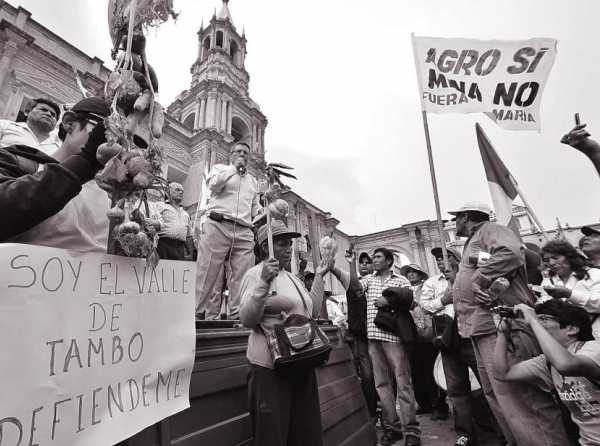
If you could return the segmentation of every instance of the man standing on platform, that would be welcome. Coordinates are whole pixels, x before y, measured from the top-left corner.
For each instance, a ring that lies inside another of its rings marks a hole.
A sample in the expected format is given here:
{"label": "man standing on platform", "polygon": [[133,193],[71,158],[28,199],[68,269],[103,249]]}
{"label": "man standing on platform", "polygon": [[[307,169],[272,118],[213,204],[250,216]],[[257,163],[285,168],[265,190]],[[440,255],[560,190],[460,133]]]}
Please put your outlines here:
{"label": "man standing on platform", "polygon": [[163,202],[154,203],[156,213],[160,223],[159,230],[159,239],[157,249],[160,258],[167,260],[185,260],[186,252],[186,248],[190,254],[193,250],[193,241],[190,216],[181,205],[183,198],[184,189],[182,185],[175,182],[169,183],[169,196],[167,200]]}
{"label": "man standing on platform", "polygon": [[250,149],[248,145],[239,141],[231,148],[230,165],[215,164],[208,176],[208,184],[210,195],[207,212],[208,216],[203,226],[198,249],[196,293],[196,313],[205,312],[207,319],[214,319],[220,310],[209,300],[223,264],[227,262],[230,307],[228,315],[229,319],[239,319],[239,292],[241,279],[247,270],[255,264],[254,247],[254,234],[252,228],[252,221],[260,209],[257,180],[247,172],[247,167]]}

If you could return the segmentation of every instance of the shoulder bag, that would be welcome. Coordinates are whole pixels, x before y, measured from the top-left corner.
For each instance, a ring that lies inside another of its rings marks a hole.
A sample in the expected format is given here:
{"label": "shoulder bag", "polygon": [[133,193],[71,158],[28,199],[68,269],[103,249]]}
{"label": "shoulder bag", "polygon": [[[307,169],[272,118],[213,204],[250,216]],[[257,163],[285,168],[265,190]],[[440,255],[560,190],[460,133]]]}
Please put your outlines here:
{"label": "shoulder bag", "polygon": [[[315,320],[309,316],[298,314],[289,314],[282,323],[274,325],[271,329],[261,325],[260,326],[267,339],[267,343],[273,359],[274,369],[279,370],[284,370],[292,368],[307,368],[320,366],[327,362],[332,349],[331,342]],[[290,277],[302,301],[305,313],[309,313],[303,294],[294,279]]]}

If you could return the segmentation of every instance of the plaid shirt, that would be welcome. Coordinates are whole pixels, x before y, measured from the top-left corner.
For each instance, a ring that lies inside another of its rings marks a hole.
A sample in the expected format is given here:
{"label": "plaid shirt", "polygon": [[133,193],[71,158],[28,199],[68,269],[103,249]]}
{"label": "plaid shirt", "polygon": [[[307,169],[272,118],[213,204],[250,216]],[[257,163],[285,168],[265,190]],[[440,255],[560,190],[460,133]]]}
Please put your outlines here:
{"label": "plaid shirt", "polygon": [[410,287],[410,282],[404,277],[398,275],[390,270],[390,275],[383,283],[377,272],[362,279],[360,281],[365,293],[367,304],[367,337],[370,339],[391,342],[401,342],[400,338],[392,333],[380,329],[373,323],[378,310],[375,303],[382,294],[383,290],[390,287]]}

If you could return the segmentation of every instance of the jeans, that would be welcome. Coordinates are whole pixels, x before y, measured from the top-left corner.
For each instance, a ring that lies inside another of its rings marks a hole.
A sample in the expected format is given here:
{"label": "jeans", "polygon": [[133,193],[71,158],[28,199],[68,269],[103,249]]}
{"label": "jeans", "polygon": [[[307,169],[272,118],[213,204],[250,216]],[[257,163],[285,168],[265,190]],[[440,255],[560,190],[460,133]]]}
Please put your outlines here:
{"label": "jeans", "polygon": [[[416,404],[411,379],[409,357],[401,342],[388,342],[369,339],[368,344],[369,353],[372,363],[376,389],[382,406],[384,429],[420,436],[419,424],[416,418]],[[396,400],[399,405],[399,415],[396,409]],[[394,383],[395,379],[396,391],[394,393]]]}
{"label": "jeans", "polygon": [[416,342],[414,351],[411,352],[411,372],[414,388],[415,398],[419,408],[428,410],[437,409],[443,412],[447,412],[448,408],[445,402],[445,392],[437,386],[433,374],[434,365],[439,350],[430,342]]}
{"label": "jeans", "polygon": [[[532,384],[509,382],[496,379],[493,372],[493,355],[497,336],[495,332],[490,334],[471,337],[477,362],[481,384],[485,395],[509,445],[528,446],[557,446],[569,444],[564,429],[560,412],[550,393],[544,392],[538,387]],[[519,330],[513,330],[511,337],[516,350],[508,355],[509,366],[542,353],[532,333]]]}
{"label": "jeans", "polygon": [[248,395],[250,414],[253,432],[253,446],[322,446],[322,429],[318,388],[315,370],[311,368],[298,371],[287,371],[283,373],[270,369],[251,364],[248,379]]}
{"label": "jeans", "polygon": [[369,415],[373,418],[377,416],[377,393],[375,388],[375,384],[371,360],[369,356],[368,343],[367,339],[359,337],[354,337],[350,342],[353,356],[359,376]]}
{"label": "jeans", "polygon": [[447,392],[453,407],[454,426],[457,436],[467,436],[473,443],[487,446],[504,444],[499,427],[481,389],[472,393],[469,377],[469,367],[479,379],[476,359],[472,344],[470,339],[460,338],[458,345],[450,350],[442,350],[442,362],[447,385]]}
{"label": "jeans", "polygon": [[196,312],[206,311],[213,296],[213,290],[219,278],[224,262],[229,259],[227,266],[230,271],[228,286],[229,290],[229,319],[235,319],[239,317],[240,290],[241,280],[246,271],[255,265],[254,246],[254,236],[251,229],[240,225],[235,225],[235,233],[233,223],[228,221],[216,222],[208,218],[203,226],[203,233],[198,248],[196,294]]}

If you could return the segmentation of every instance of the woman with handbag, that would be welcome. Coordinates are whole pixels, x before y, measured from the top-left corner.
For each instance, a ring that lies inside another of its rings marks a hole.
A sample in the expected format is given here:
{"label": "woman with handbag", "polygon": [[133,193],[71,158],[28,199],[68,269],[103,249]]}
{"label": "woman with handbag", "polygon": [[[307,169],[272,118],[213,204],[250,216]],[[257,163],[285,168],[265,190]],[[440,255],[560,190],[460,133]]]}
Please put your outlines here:
{"label": "woman with handbag", "polygon": [[322,432],[317,382],[314,366],[328,357],[328,341],[311,317],[316,317],[321,309],[323,294],[323,276],[329,269],[330,265],[320,265],[316,270],[312,290],[308,292],[300,280],[287,271],[292,257],[292,238],[301,237],[299,233],[289,231],[282,222],[274,219],[271,223],[274,258],[267,258],[267,225],[258,229],[258,240],[264,260],[249,270],[242,279],[241,292],[240,318],[243,325],[252,329],[248,342],[247,355],[250,365],[248,380],[249,407],[253,431],[253,446],[279,446],[322,445]]}

